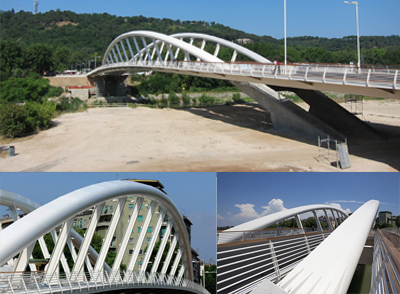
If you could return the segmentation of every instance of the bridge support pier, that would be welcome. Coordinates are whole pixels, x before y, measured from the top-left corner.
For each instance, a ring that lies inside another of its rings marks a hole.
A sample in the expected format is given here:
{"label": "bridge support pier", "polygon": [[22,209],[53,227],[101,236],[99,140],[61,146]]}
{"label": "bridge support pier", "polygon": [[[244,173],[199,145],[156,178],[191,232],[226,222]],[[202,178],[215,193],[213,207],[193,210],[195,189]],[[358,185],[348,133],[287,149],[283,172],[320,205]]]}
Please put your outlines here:
{"label": "bridge support pier", "polygon": [[295,93],[310,106],[309,113],[322,121],[336,130],[346,135],[382,140],[385,139],[370,126],[351,113],[320,91],[279,87],[273,86],[272,88],[277,91],[290,91]]}
{"label": "bridge support pier", "polygon": [[301,108],[291,101],[281,96],[268,86],[262,84],[246,83],[231,81],[232,83],[242,91],[251,97],[271,113],[272,122],[274,129],[284,132],[295,134],[315,139],[319,136],[324,137],[329,136],[340,141],[344,141],[345,137],[333,128],[311,114]]}
{"label": "bridge support pier", "polygon": [[[126,76],[98,76],[95,78],[96,84],[96,97],[104,97],[109,102],[109,100],[117,99],[118,97],[124,99],[128,98],[127,94],[129,90],[127,86],[126,87],[125,82]],[[111,101],[114,102],[121,102],[119,101]]]}

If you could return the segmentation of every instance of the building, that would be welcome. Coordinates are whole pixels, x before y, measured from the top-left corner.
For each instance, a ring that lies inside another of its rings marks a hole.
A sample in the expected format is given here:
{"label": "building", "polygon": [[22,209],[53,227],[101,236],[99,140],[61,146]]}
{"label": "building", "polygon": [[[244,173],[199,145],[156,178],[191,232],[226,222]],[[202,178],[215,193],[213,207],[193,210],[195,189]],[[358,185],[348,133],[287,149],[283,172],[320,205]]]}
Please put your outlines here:
{"label": "building", "polygon": [[392,216],[392,213],[388,211],[383,211],[379,212],[378,220],[378,224],[382,225],[382,224],[386,223],[390,224],[394,226],[396,226],[396,217]]}

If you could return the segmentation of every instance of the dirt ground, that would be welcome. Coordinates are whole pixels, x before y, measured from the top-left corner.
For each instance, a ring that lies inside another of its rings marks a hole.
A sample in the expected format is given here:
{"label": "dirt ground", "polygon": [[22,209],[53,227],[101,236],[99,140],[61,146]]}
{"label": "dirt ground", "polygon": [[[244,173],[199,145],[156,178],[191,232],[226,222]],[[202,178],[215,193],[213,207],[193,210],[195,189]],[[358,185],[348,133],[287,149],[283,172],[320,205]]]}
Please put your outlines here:
{"label": "dirt ground", "polygon": [[[93,108],[84,113],[65,114],[55,119],[55,126],[46,131],[10,142],[5,140],[1,141],[0,171],[20,171],[81,172],[112,171],[116,172],[151,171],[155,172],[170,171],[180,172],[189,171],[207,172],[226,171],[327,171],[331,172],[344,171],[334,167],[335,154],[331,152],[329,160],[322,157],[318,159],[319,151],[316,141],[281,133],[270,128],[263,131],[260,127],[260,119],[263,112],[255,106],[218,106],[206,108],[175,110],[171,109],[129,108]],[[389,139],[383,142],[368,141],[355,143],[349,142],[351,166],[346,172],[391,172],[400,170],[400,102],[382,101],[364,101],[363,119],[369,122]],[[16,157],[8,157],[8,146],[15,146]],[[323,154],[328,155],[325,149]]]}

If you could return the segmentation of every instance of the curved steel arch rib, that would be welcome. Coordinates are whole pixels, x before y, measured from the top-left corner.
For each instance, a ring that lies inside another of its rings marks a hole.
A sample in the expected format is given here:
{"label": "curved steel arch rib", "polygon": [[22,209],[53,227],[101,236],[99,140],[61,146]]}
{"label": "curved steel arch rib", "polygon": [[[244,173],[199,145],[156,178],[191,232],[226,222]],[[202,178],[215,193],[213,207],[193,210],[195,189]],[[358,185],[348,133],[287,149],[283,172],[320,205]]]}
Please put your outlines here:
{"label": "curved steel arch rib", "polygon": [[[183,50],[206,62],[220,62],[221,60],[206,52],[200,49],[178,39],[171,36],[168,36],[163,34],[150,31],[132,31],[123,34],[114,39],[110,44],[107,49],[104,55],[102,64],[105,65],[110,54],[114,55],[112,51],[113,48],[124,39],[128,39],[130,37],[134,37],[149,38],[153,40],[151,47],[154,47],[154,42],[164,42],[167,44],[174,46]],[[146,44],[145,48],[137,51],[149,50],[151,46]],[[119,56],[121,60],[122,55],[119,54],[114,56],[118,61]]]}
{"label": "curved steel arch rib", "polygon": [[[240,239],[242,235],[241,232],[244,231],[260,230],[269,226],[285,219],[298,216],[300,214],[310,212],[314,212],[317,210],[329,210],[339,212],[345,217],[348,217],[346,213],[342,210],[337,208],[330,205],[317,204],[315,205],[310,205],[298,207],[282,211],[262,217],[256,219],[228,229],[222,232],[232,232],[228,234],[224,237],[224,243],[236,241]],[[296,220],[300,226],[299,221],[300,220],[296,219]],[[233,232],[238,232],[237,235]]]}
{"label": "curved steel arch rib", "polygon": [[[13,216],[15,222],[18,220],[16,209],[17,208],[24,213],[28,214],[41,206],[39,204],[29,199],[15,193],[3,190],[0,189],[0,205],[9,207],[11,212],[15,211],[15,216]],[[74,245],[79,249],[83,241],[83,237],[72,228],[70,233],[73,240]],[[38,240],[44,256],[46,258],[50,256],[42,235],[38,239]],[[95,263],[98,257],[98,254],[94,248],[91,246],[87,249],[90,256],[90,260]],[[22,265],[19,261],[17,265],[16,271],[22,271],[26,268],[28,260],[25,260]],[[69,269],[67,265],[62,261],[64,271],[68,271]],[[111,271],[111,268],[104,262],[104,267],[107,271]],[[53,241],[56,242],[55,232],[52,231]],[[0,267],[2,264],[0,262]]]}
{"label": "curved steel arch rib", "polygon": [[335,293],[342,294],[347,293],[349,287],[372,226],[379,208],[379,201],[375,200],[370,200],[355,211],[352,215],[312,252],[303,260],[285,277],[275,286],[268,281],[260,285],[253,293],[299,293],[322,294]]}
{"label": "curved steel arch rib", "polygon": [[[29,245],[48,232],[61,224],[64,224],[54,251],[56,251],[60,241],[59,251],[63,249],[70,230],[72,226],[72,218],[79,213],[92,207],[101,212],[102,207],[101,204],[108,200],[116,199],[121,200],[131,196],[135,196],[149,199],[154,201],[153,213],[156,204],[169,215],[170,221],[173,226],[175,233],[174,242],[178,243],[180,248],[178,255],[181,255],[183,266],[181,271],[188,280],[193,280],[193,271],[191,257],[191,250],[189,238],[182,218],[178,210],[172,201],[162,192],[152,187],[138,183],[126,181],[113,181],[93,185],[80,189],[60,197],[49,203],[33,211],[4,230],[0,232],[0,264],[4,263]],[[53,252],[52,258],[49,263],[49,269],[51,276],[55,271],[50,269],[52,264],[56,267],[58,260],[57,253]],[[173,266],[177,266],[176,258]],[[94,216],[91,217],[93,222]],[[54,257],[55,261],[51,262]],[[86,235],[88,235],[88,228]]]}
{"label": "curved steel arch rib", "polygon": [[271,61],[264,57],[244,47],[232,42],[213,36],[205,34],[195,33],[177,33],[179,34],[175,34],[171,35],[171,37],[180,38],[195,38],[213,42],[235,50],[236,51],[244,55],[257,62],[264,63],[271,63]]}

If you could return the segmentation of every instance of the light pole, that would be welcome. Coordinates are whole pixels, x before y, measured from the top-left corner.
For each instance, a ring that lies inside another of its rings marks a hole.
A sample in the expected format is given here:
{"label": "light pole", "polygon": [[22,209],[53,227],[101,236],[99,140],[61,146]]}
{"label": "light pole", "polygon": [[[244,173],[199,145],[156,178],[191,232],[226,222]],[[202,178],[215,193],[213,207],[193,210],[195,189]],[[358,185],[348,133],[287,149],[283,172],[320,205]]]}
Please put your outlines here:
{"label": "light pole", "polygon": [[286,0],[284,0],[284,48],[285,62],[284,60],[285,66],[285,71],[286,73],[287,59],[287,43],[286,26]]}
{"label": "light pole", "polygon": [[360,53],[360,43],[359,38],[360,40],[359,33],[359,24],[358,7],[358,3],[357,1],[347,2],[349,1],[344,1],[345,4],[349,4],[357,6],[356,7],[356,13],[357,31],[357,43],[358,59],[358,63],[357,64],[359,70],[361,68]]}

